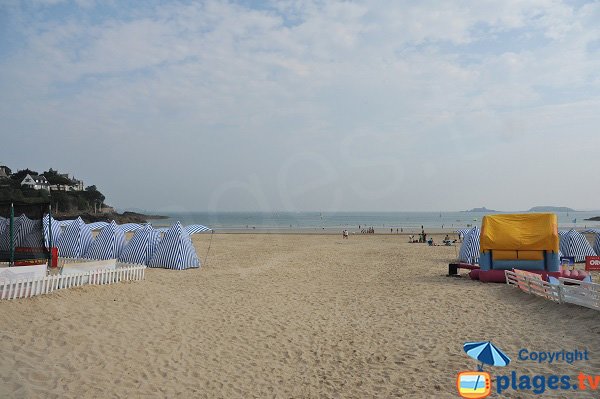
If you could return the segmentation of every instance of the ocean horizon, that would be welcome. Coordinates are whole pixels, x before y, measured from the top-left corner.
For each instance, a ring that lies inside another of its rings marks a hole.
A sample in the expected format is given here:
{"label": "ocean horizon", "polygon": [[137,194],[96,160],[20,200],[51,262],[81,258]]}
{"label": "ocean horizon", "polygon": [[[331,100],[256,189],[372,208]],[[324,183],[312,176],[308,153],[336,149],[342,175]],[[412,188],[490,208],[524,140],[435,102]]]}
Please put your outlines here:
{"label": "ocean horizon", "polygon": [[[166,219],[154,219],[149,221],[155,226],[167,226],[177,221],[185,225],[196,224],[201,224],[214,229],[248,229],[271,230],[292,229],[296,230],[313,229],[351,228],[358,229],[372,227],[380,229],[413,229],[417,228],[454,229],[480,225],[482,217],[488,214],[510,212],[470,212],[466,211],[452,212],[379,212],[374,211],[354,212],[237,212],[233,211],[221,212],[164,212],[156,211],[155,214],[166,216]],[[598,211],[573,211],[571,212],[554,212],[557,216],[560,228],[583,228],[600,227],[600,221],[590,221],[585,219],[600,215]]]}

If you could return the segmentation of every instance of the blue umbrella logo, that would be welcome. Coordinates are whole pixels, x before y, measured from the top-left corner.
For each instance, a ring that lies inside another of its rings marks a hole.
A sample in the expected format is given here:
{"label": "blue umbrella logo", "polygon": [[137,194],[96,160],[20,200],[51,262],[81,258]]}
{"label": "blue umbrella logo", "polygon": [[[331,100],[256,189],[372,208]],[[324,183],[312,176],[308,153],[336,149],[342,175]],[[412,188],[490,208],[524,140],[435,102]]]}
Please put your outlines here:
{"label": "blue umbrella logo", "polygon": [[463,347],[465,352],[471,357],[482,363],[478,367],[478,371],[483,371],[483,366],[484,364],[503,367],[510,363],[510,358],[507,356],[498,348],[489,341],[485,341],[481,342],[466,342]]}

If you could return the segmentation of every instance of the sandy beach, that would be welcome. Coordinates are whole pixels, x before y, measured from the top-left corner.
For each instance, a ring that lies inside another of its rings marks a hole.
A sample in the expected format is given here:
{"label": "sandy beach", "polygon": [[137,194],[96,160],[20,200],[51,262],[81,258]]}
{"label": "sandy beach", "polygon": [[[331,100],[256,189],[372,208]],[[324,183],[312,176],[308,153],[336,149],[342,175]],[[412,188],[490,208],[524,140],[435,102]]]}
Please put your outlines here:
{"label": "sandy beach", "polygon": [[[600,374],[600,316],[597,311],[569,305],[560,305],[528,295],[503,284],[486,284],[463,278],[446,278],[448,263],[455,259],[459,248],[408,243],[405,235],[352,235],[346,240],[339,235],[253,234],[214,234],[208,261],[200,271],[147,270],[146,281],[61,290],[46,296],[0,302],[0,398],[115,398],[140,397],[223,398],[391,398],[457,398],[455,382],[458,371],[476,369],[477,363],[462,351],[463,342],[491,340],[514,360],[506,369],[488,368],[492,374],[559,375]],[[516,360],[518,351],[524,347],[531,351],[590,350],[589,362],[547,364]],[[199,255],[204,262],[210,235],[195,235],[194,242]],[[530,392],[506,390],[501,397],[540,397]],[[567,397],[596,397],[587,392],[572,391]],[[563,391],[547,392],[541,397],[565,397]]]}

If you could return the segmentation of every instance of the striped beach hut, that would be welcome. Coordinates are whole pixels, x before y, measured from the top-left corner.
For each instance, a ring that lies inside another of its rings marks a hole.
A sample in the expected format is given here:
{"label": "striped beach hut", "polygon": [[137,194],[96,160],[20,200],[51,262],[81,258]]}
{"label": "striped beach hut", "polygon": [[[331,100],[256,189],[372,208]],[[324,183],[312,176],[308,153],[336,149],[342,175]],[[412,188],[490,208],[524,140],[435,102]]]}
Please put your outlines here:
{"label": "striped beach hut", "polygon": [[10,220],[6,218],[1,218],[0,216],[0,250],[8,251],[9,247],[9,230]]}
{"label": "striped beach hut", "polygon": [[120,255],[125,245],[125,237],[123,232],[113,220],[111,223],[105,225],[91,244],[83,257],[89,259],[100,260],[113,259],[117,259]]}
{"label": "striped beach hut", "polygon": [[[44,243],[42,229],[42,221],[29,219],[26,215],[22,214],[20,216],[13,219],[13,232],[14,246],[18,247],[39,248],[44,246]],[[10,219],[3,218],[0,222],[0,250],[8,251],[10,246]]]}
{"label": "striped beach hut", "polygon": [[143,227],[144,225],[136,223],[127,223],[119,225],[119,228],[124,232],[132,232],[137,230]]}
{"label": "striped beach hut", "polygon": [[69,225],[76,220],[57,220],[57,223],[63,228],[64,228]]}
{"label": "striped beach hut", "polygon": [[473,229],[471,228],[461,228],[456,230],[455,229],[455,233],[457,233],[460,240],[464,240],[465,235]]}
{"label": "striped beach hut", "polygon": [[50,223],[51,230],[52,236],[52,243],[55,247],[62,233],[61,223],[50,216],[46,214],[43,219],[44,239],[44,244],[47,248],[49,245],[49,235],[50,231],[49,224]]}
{"label": "striped beach hut", "polygon": [[560,245],[560,250],[565,257],[574,257],[576,262],[584,262],[586,256],[594,256],[595,254],[594,250],[583,234],[573,229],[566,231],[559,231]]}
{"label": "striped beach hut", "polygon": [[14,229],[15,233],[15,247],[42,247],[44,246],[42,231],[42,220],[32,220],[23,214],[14,220],[15,225]]}
{"label": "striped beach hut", "polygon": [[57,245],[60,257],[73,258],[81,258],[86,252],[93,240],[92,234],[89,228],[80,217],[79,217],[67,225],[64,229],[59,240],[57,241]]}
{"label": "striped beach hut", "polygon": [[133,236],[126,245],[118,258],[119,262],[137,264],[142,264],[147,265],[149,260],[155,252],[160,238],[160,233],[151,226],[147,225],[136,230]]}
{"label": "striped beach hut", "polygon": [[177,222],[166,231],[158,244],[157,249],[148,263],[148,267],[153,267],[166,268],[180,270],[191,268],[200,268],[200,261],[196,253],[189,235],[182,226],[180,222]]}
{"label": "striped beach hut", "polygon": [[568,235],[569,230],[558,230],[559,240],[559,251],[561,255],[559,256],[566,256],[568,255],[564,255],[565,251],[565,246],[567,241],[562,237],[566,237],[566,235]]}
{"label": "striped beach hut", "polygon": [[596,254],[596,255],[600,255],[600,228],[591,228],[581,232],[583,233],[581,234],[592,234],[594,237],[593,244],[593,248]]}
{"label": "striped beach hut", "polygon": [[459,261],[471,264],[475,264],[479,263],[480,253],[480,230],[478,226],[475,226],[465,233],[464,239],[459,252]]}
{"label": "striped beach hut", "polygon": [[86,224],[91,231],[100,230],[102,229],[110,223],[103,221],[97,221],[99,222],[94,222]]}

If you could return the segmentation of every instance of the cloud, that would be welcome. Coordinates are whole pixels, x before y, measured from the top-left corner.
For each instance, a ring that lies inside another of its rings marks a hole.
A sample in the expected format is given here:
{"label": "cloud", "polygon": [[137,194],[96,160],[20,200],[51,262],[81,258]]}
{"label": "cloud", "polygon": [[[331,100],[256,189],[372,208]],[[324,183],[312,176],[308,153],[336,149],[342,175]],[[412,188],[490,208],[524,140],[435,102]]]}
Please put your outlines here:
{"label": "cloud", "polygon": [[[464,209],[465,192],[453,188],[467,186],[476,191],[469,168],[504,183],[514,181],[523,193],[524,208],[537,196],[527,184],[541,172],[563,177],[559,164],[539,148],[539,143],[571,137],[560,147],[575,152],[596,139],[600,55],[594,48],[600,40],[598,3],[575,5],[561,1],[451,2],[266,2],[259,8],[233,2],[149,2],[142,8],[118,3],[57,1],[4,7],[14,29],[12,42],[0,41],[0,52],[7,55],[0,62],[0,116],[10,134],[5,141],[16,149],[28,144],[31,166],[19,156],[6,155],[8,166],[68,169],[97,184],[116,206],[203,209],[220,206],[205,193],[244,189],[260,200],[253,207],[312,209],[328,206],[346,209]],[[518,199],[502,190],[492,190],[479,195],[519,207]],[[226,207],[243,208],[245,202],[228,196]],[[522,167],[498,168],[511,158]],[[523,168],[528,159],[545,168]],[[585,160],[587,168],[598,167],[598,161]],[[51,149],[52,160],[43,158]],[[440,199],[440,186],[447,191]]]}

